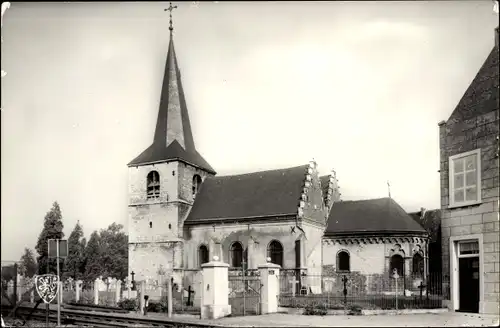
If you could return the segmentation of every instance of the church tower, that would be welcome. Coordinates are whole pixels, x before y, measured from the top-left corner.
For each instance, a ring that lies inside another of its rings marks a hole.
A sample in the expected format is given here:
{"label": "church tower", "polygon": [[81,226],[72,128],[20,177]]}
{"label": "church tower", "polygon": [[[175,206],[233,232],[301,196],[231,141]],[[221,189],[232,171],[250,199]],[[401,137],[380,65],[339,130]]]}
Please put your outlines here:
{"label": "church tower", "polygon": [[129,219],[128,223],[129,237],[129,275],[134,272],[136,280],[147,279],[155,279],[162,270],[168,270],[183,267],[183,223],[193,204],[196,194],[205,178],[216,173],[208,163],[196,150],[192,132],[178,64],[174,49],[172,19],[171,12],[175,7],[169,6],[170,15],[170,38],[154,138],[150,146],[128,164],[129,176],[129,195],[128,199]]}

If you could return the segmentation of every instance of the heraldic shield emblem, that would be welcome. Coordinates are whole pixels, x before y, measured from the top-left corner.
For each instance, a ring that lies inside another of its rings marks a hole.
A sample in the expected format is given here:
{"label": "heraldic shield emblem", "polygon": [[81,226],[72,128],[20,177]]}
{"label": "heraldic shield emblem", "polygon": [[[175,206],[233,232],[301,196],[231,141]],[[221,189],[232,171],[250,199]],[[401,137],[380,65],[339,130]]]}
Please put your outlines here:
{"label": "heraldic shield emblem", "polygon": [[51,274],[46,274],[44,275],[37,275],[33,278],[35,278],[35,287],[38,294],[42,300],[46,303],[51,303],[56,297],[59,291],[59,280],[57,275]]}

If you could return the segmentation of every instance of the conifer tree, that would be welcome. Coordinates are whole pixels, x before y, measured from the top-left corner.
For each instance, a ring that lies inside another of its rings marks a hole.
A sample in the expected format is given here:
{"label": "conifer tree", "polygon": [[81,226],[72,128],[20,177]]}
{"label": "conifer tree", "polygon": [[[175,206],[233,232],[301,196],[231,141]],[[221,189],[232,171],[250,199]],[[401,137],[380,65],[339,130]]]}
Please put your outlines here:
{"label": "conifer tree", "polygon": [[43,229],[40,234],[35,248],[39,256],[37,257],[38,269],[38,274],[55,273],[57,269],[55,264],[57,260],[53,259],[48,260],[48,239],[62,239],[64,236],[63,229],[62,214],[58,201],[54,202],[50,211],[45,216]]}
{"label": "conifer tree", "polygon": [[68,257],[65,262],[66,266],[66,270],[64,274],[64,278],[72,277],[74,280],[81,279],[82,273],[82,265],[84,261],[84,247],[82,244],[83,235],[83,231],[82,227],[78,221],[75,226],[68,239]]}

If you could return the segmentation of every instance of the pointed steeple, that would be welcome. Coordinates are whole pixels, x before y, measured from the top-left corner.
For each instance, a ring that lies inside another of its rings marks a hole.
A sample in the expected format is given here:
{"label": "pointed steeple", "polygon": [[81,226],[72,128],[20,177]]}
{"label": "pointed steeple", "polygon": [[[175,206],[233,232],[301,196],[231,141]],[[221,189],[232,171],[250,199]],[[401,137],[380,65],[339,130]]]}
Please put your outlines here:
{"label": "pointed steeple", "polygon": [[195,166],[214,174],[216,173],[208,163],[196,150],[193,137],[185,98],[181,80],[181,76],[175,52],[172,32],[173,28],[170,20],[170,39],[166,62],[164,77],[160,99],[159,109],[154,137],[152,145],[143,152],[128,164],[128,166],[136,166],[167,161],[178,160]]}

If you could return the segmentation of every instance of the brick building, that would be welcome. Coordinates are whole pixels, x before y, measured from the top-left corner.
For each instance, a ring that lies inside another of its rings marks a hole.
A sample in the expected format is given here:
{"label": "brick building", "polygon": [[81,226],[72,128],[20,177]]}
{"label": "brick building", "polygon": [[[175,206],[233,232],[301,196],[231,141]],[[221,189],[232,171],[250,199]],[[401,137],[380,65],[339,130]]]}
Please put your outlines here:
{"label": "brick building", "polygon": [[[415,252],[421,255],[419,262],[425,267],[427,235],[424,229],[419,225],[392,199],[341,203],[336,172],[320,177],[314,160],[303,166],[228,176],[217,176],[215,171],[196,149],[192,132],[178,64],[171,32],[157,121],[152,144],[129,163],[129,273],[134,272],[137,279],[157,279],[162,270],[172,271],[179,270],[195,270],[216,255],[233,268],[246,267],[253,270],[269,256],[273,262],[295,272],[320,275],[325,263],[339,269],[339,259],[349,269],[365,271],[371,267],[370,273],[389,273],[390,258],[401,258],[397,265],[401,274],[408,271]],[[360,242],[367,247],[360,252],[366,252],[367,256],[359,256],[359,250],[348,250]],[[343,236],[335,235],[340,228],[338,222],[345,222]],[[321,288],[320,283],[309,288],[313,293]],[[371,258],[377,265],[372,267],[364,258]],[[381,233],[377,232],[380,226],[386,229]],[[330,241],[323,248],[323,240]],[[348,223],[356,222],[354,227]]]}
{"label": "brick building", "polygon": [[477,74],[447,121],[439,122],[440,144],[440,170],[441,190],[443,274],[449,275],[449,282],[442,286],[450,292],[449,307],[453,310],[484,313],[499,313],[499,283],[500,279],[499,256],[499,145],[498,137],[499,131],[499,71],[498,27],[495,31],[495,45],[491,51]]}

